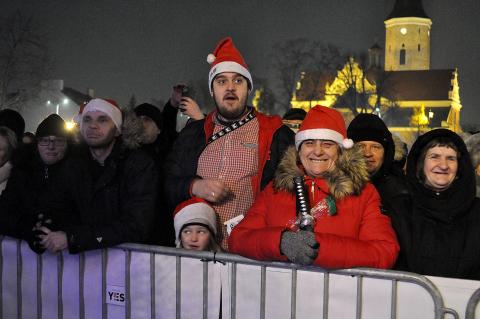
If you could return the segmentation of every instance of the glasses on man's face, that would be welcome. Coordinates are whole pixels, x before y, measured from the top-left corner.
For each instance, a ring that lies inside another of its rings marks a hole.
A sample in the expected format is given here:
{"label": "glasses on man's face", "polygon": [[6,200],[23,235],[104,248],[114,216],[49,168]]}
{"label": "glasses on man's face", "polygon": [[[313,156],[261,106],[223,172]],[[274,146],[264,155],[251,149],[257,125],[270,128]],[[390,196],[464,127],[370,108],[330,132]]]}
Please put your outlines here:
{"label": "glasses on man's face", "polygon": [[66,140],[65,138],[51,137],[41,137],[36,140],[38,141],[38,145],[43,146],[49,146],[51,142],[55,147],[59,146],[63,146],[66,144]]}

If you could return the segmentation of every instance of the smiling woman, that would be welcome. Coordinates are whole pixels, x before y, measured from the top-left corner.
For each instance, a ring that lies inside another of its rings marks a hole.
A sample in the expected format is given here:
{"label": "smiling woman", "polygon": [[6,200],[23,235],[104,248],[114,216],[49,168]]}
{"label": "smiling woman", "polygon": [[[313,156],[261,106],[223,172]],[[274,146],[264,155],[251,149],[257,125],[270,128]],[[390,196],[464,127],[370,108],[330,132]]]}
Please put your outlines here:
{"label": "smiling woman", "polygon": [[[320,106],[316,106],[308,112],[295,137],[296,146],[288,149],[277,169],[274,181],[262,192],[244,218],[233,230],[229,239],[230,251],[251,258],[262,260],[288,260],[295,263],[312,264],[326,268],[374,267],[389,268],[393,266],[398,252],[398,244],[388,217],[380,213],[380,201],[379,196],[373,185],[368,182],[367,164],[360,150],[352,147],[354,142],[346,138],[345,122],[339,112],[331,108]],[[297,182],[299,177],[303,178],[304,184],[303,191],[301,183],[294,185],[294,178]],[[306,227],[301,222],[306,219],[314,221]]]}
{"label": "smiling woman", "polygon": [[412,147],[407,162],[407,177],[409,181],[411,196],[407,199],[396,202],[391,205],[393,209],[389,212],[401,246],[399,258],[396,265],[396,269],[411,271],[427,275],[475,279],[480,279],[480,202],[475,196],[475,183],[474,170],[464,142],[458,135],[451,131],[444,129],[435,129],[419,137]]}

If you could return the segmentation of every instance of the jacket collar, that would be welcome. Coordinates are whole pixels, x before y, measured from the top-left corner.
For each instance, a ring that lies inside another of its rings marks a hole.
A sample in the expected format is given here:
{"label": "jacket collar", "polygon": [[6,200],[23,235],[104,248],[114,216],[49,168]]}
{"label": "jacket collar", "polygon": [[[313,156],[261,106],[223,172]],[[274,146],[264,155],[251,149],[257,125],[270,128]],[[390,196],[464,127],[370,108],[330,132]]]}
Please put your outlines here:
{"label": "jacket collar", "polygon": [[[335,200],[339,200],[347,196],[354,195],[358,195],[369,180],[366,161],[361,152],[357,147],[351,149],[342,151],[338,158],[334,169],[322,178],[317,178],[325,181],[329,192]],[[274,185],[275,190],[283,190],[294,194],[293,177],[305,174],[300,164],[300,160],[297,152],[294,146],[290,146],[287,150],[280,163],[275,174]]]}

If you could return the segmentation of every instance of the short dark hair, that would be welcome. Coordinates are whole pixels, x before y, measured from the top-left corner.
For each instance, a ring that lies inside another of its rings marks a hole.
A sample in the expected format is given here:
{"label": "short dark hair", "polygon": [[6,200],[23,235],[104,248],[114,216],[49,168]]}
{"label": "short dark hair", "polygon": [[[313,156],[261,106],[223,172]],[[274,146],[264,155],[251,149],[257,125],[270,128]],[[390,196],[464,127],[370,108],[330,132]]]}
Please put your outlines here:
{"label": "short dark hair", "polygon": [[442,136],[433,139],[430,141],[423,147],[417,160],[416,175],[417,178],[420,182],[425,183],[425,175],[423,171],[425,160],[426,155],[429,149],[437,146],[450,148],[454,150],[457,155],[457,159],[461,158],[459,150],[457,146],[451,138],[446,136]]}

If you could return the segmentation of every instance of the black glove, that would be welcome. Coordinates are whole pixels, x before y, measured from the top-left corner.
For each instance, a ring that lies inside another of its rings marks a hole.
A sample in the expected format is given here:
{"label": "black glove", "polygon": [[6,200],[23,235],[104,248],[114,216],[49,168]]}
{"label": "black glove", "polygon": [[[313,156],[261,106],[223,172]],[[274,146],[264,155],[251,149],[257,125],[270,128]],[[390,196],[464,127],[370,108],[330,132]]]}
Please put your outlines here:
{"label": "black glove", "polygon": [[297,232],[286,231],[282,233],[281,240],[281,253],[285,255],[291,262],[300,264],[305,265],[309,265],[313,263],[318,254],[319,244],[316,240],[314,232],[301,230]]}
{"label": "black glove", "polygon": [[38,254],[42,254],[45,250],[40,243],[41,241],[40,235],[45,235],[47,234],[37,228],[43,226],[44,226],[50,229],[52,228],[52,223],[51,219],[44,214],[41,213],[36,216],[36,221],[34,226],[28,233],[26,237],[26,241],[27,241],[29,246],[34,252]]}
{"label": "black glove", "polygon": [[40,244],[41,238],[40,240],[39,235],[45,235],[45,233],[39,230],[32,230],[29,235],[26,239],[30,248],[36,253],[38,254],[42,254],[44,253],[46,249]]}

